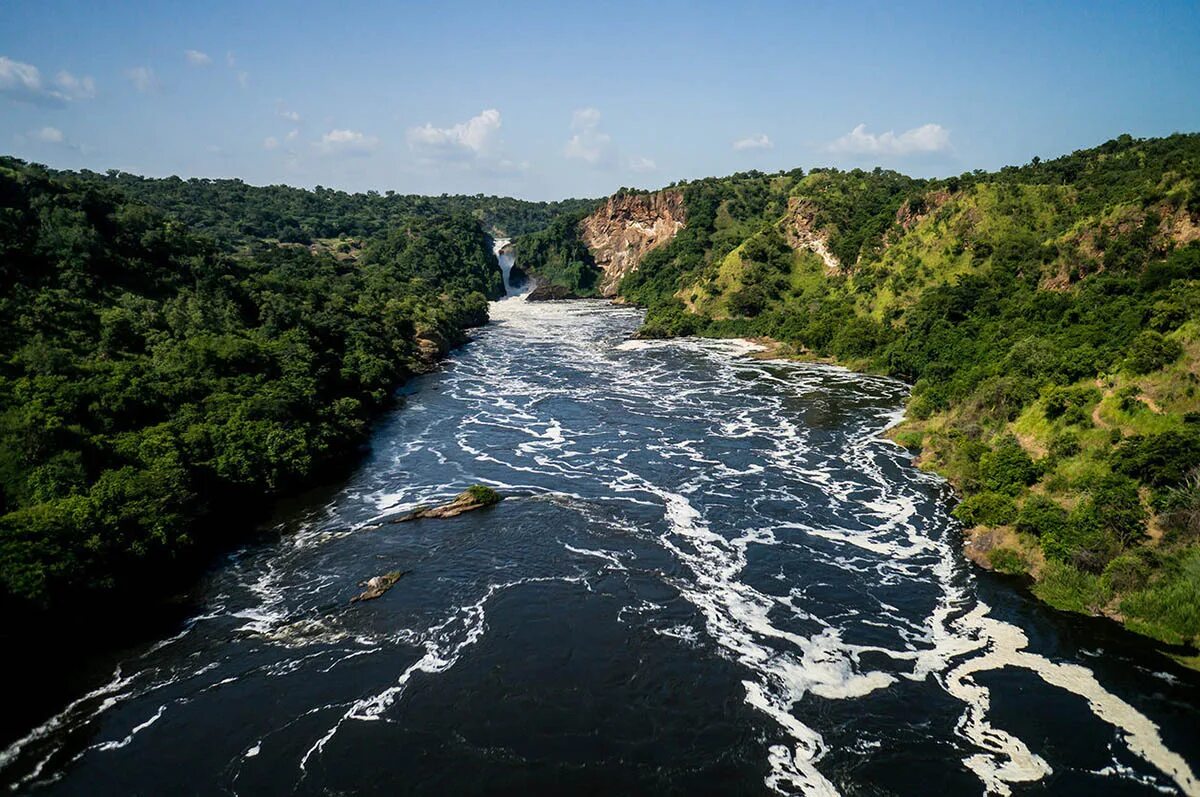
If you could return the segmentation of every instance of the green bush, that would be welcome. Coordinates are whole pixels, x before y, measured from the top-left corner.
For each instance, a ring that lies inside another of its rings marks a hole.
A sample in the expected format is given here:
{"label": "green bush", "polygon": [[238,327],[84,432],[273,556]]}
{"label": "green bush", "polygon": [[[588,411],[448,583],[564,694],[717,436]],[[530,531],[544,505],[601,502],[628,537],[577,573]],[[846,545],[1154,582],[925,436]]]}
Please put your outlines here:
{"label": "green bush", "polygon": [[1028,573],[1028,564],[1018,551],[1005,547],[997,547],[988,552],[988,562],[995,571],[1010,575],[1022,575]]}
{"label": "green bush", "polygon": [[958,519],[968,526],[997,526],[1010,524],[1017,518],[1017,508],[1013,497],[1007,494],[992,492],[983,492],[967,496],[954,509],[952,514]]}
{"label": "green bush", "polygon": [[1168,561],[1160,575],[1145,588],[1126,596],[1119,606],[1136,630],[1170,643],[1195,643],[1200,640],[1200,549],[1192,548]]}
{"label": "green bush", "polygon": [[1159,507],[1164,524],[1171,535],[1178,538],[1193,539],[1200,538],[1200,467],[1192,470],[1182,483],[1162,494]]}
{"label": "green bush", "polygon": [[1015,437],[1006,436],[992,449],[983,455],[980,460],[980,479],[985,489],[996,492],[1004,492],[1014,495],[1018,493],[1025,487],[1034,483],[1039,475],[1039,470]]}
{"label": "green bush", "polygon": [[1123,546],[1127,546],[1141,539],[1145,534],[1148,513],[1142,505],[1136,483],[1127,477],[1117,474],[1111,474],[1101,479],[1091,490],[1092,501],[1103,528],[1112,534]]}
{"label": "green bush", "polygon": [[1193,426],[1180,431],[1171,431],[1150,435],[1135,436],[1123,440],[1111,454],[1111,463],[1113,470],[1155,487],[1168,487],[1182,483],[1189,471],[1200,462],[1200,431]]}
{"label": "green bush", "polygon": [[1123,593],[1142,588],[1146,583],[1150,574],[1150,566],[1140,557],[1131,553],[1126,553],[1114,558],[1105,568],[1102,575],[1105,584],[1109,590],[1119,593]]}
{"label": "green bush", "polygon": [[1094,614],[1111,600],[1111,593],[1100,576],[1082,571],[1066,563],[1051,560],[1047,562],[1038,582],[1031,588],[1035,595],[1050,605],[1062,610],[1088,614]]}
{"label": "green bush", "polygon": [[1033,494],[1028,497],[1017,516],[1016,527],[1018,531],[1039,536],[1043,536],[1062,533],[1067,524],[1069,516],[1067,510],[1051,499],[1045,496],[1037,494]]}
{"label": "green bush", "polygon": [[1066,459],[1074,456],[1080,453],[1081,449],[1078,435],[1068,432],[1063,432],[1054,436],[1051,440],[1049,451],[1050,456],[1056,460]]}
{"label": "green bush", "polygon": [[467,488],[466,492],[471,498],[475,502],[487,505],[496,503],[501,500],[501,496],[493,489],[485,485],[479,484],[474,484]]}
{"label": "green bush", "polygon": [[1136,374],[1147,374],[1174,362],[1182,352],[1182,346],[1175,340],[1166,338],[1159,332],[1152,330],[1144,330],[1132,341],[1125,362],[1125,367]]}
{"label": "green bush", "polygon": [[1062,528],[1042,534],[1041,545],[1047,557],[1069,564],[1082,571],[1099,574],[1120,549],[1119,543],[1105,525],[1104,520],[1091,499],[1083,502],[1069,513],[1067,522]]}
{"label": "green bush", "polygon": [[1100,391],[1093,387],[1063,386],[1055,386],[1046,391],[1044,409],[1046,417],[1052,420],[1060,417],[1072,410],[1081,410],[1098,402],[1101,397]]}

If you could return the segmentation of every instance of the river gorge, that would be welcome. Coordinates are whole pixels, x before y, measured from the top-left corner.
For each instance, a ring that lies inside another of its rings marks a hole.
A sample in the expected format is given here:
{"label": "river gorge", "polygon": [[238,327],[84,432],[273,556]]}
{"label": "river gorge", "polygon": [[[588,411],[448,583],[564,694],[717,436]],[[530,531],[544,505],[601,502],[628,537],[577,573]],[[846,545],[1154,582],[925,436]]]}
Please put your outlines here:
{"label": "river gorge", "polygon": [[[641,311],[600,301],[531,303],[516,295],[492,304],[490,322],[438,372],[414,380],[375,430],[371,452],[345,484],[287,512],[264,539],[235,551],[205,578],[198,611],[172,632],[132,650],[113,671],[0,751],[0,777],[16,791],[44,794],[609,793],[965,794],[1200,794],[1200,678],[1114,625],[1052,611],[964,558],[947,485],[912,466],[911,455],[880,436],[900,415],[907,390],[902,382],[826,366],[753,359],[751,344],[726,340],[634,341]],[[451,519],[377,526],[390,516],[451,497],[477,482],[505,495],[500,505]],[[382,599],[351,604],[364,578],[399,569],[405,575]]]}

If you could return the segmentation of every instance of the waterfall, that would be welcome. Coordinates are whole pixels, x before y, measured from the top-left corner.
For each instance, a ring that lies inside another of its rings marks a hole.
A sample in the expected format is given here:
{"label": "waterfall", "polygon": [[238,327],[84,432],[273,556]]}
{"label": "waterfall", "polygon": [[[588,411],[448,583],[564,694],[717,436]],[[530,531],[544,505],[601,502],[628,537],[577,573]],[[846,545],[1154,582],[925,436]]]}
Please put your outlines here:
{"label": "waterfall", "polygon": [[531,286],[531,282],[525,278],[519,269],[514,282],[513,268],[515,264],[515,252],[511,249],[505,251],[511,241],[507,238],[493,238],[493,250],[497,258],[502,274],[506,296],[515,296],[527,293]]}

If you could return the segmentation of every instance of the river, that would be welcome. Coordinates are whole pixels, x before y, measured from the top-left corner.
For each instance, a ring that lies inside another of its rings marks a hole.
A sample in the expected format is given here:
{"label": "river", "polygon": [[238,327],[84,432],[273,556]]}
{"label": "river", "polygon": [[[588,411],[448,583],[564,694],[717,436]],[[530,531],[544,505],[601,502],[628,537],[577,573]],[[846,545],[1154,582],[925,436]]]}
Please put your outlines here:
{"label": "river", "polygon": [[[755,360],[738,341],[633,341],[641,312],[599,301],[530,303],[516,296],[493,304],[491,321],[437,373],[416,379],[375,430],[371,453],[341,487],[287,513],[268,536],[233,553],[204,579],[198,612],[172,632],[129,651],[116,667],[0,752],[0,778],[16,791],[61,795],[413,793],[814,794],[1200,794],[1200,679],[1110,623],[1050,611],[999,577],[977,571],[962,557],[947,487],[880,434],[898,418],[907,389],[897,381],[824,366]],[[450,497],[477,481],[497,488],[507,499],[491,508],[450,519],[374,527],[387,516]],[[407,574],[379,600],[350,604],[364,578],[398,569]]]}

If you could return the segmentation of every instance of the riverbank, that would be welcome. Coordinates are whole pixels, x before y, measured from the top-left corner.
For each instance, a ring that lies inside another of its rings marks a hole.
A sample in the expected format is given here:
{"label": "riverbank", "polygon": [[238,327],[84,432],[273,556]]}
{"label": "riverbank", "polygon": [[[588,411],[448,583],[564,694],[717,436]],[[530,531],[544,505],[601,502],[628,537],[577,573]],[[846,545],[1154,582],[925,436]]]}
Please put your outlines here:
{"label": "riverbank", "polygon": [[[1055,609],[1105,618],[1165,646],[1161,653],[1190,668],[1200,668],[1196,642],[1172,629],[1171,607],[1129,612],[1121,605],[1132,596],[1145,604],[1151,564],[1129,564],[1130,573],[1106,573],[1095,575],[1068,569],[1047,558],[1036,536],[1021,525],[1020,512],[1011,498],[1012,510],[998,517],[1009,521],[1001,523],[971,522],[982,517],[998,518],[973,509],[970,503],[954,512],[963,525],[962,551],[977,567],[1026,579],[1030,594]],[[907,407],[903,419],[886,431],[887,438],[914,452],[913,465],[946,479],[961,502],[981,494],[977,484],[972,490],[971,456],[979,457],[981,453],[968,451],[972,440],[953,433],[960,420],[952,410],[917,419]],[[841,361],[767,336],[745,338],[762,348],[750,357],[836,365],[862,373],[882,373],[867,359]],[[1031,462],[1047,459],[1053,441],[1043,441],[1031,430],[1036,427],[1028,411],[1008,426]],[[1183,555],[1188,562],[1196,558],[1194,546],[1169,539],[1157,517],[1151,515],[1145,548],[1167,558]],[[1083,407],[1088,417],[1099,420],[1106,432],[1114,429],[1132,437],[1139,429],[1132,424],[1119,425],[1102,420],[1102,399],[1092,407]],[[1068,493],[1060,502],[1073,509],[1088,499],[1086,488]],[[1033,495],[1045,496],[1044,476],[1034,484]],[[1120,386],[1110,386],[1103,398],[1115,396]],[[1145,402],[1146,408],[1161,412],[1152,400]],[[1149,495],[1143,491],[1141,502],[1149,502]]]}

